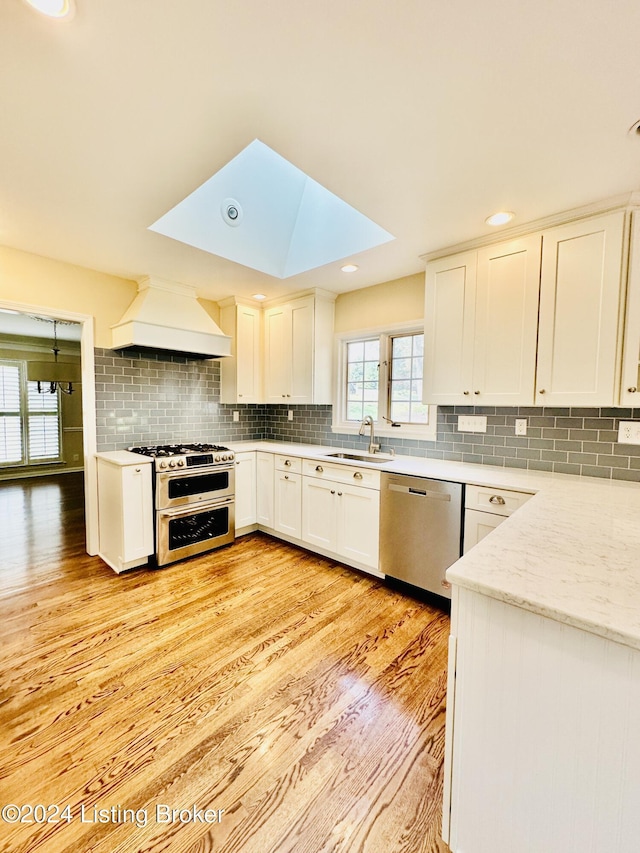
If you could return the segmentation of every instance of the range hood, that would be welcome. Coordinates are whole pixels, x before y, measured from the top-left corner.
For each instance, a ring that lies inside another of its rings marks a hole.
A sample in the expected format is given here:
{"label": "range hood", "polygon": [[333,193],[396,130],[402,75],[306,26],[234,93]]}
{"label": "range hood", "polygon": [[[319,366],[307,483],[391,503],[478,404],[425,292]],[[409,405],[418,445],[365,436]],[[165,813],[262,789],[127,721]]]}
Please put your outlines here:
{"label": "range hood", "polygon": [[138,281],[138,294],[118,324],[112,326],[112,349],[123,349],[131,347],[170,351],[199,358],[219,358],[231,355],[231,338],[222,332],[198,301],[195,288],[190,286],[150,276],[146,276]]}

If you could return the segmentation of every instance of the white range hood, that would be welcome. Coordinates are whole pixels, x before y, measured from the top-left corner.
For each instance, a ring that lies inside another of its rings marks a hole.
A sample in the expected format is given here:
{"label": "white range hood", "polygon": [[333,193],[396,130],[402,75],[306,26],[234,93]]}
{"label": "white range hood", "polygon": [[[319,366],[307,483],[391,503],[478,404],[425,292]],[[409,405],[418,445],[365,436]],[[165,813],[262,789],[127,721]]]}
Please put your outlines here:
{"label": "white range hood", "polygon": [[231,355],[231,338],[222,332],[198,301],[195,288],[182,284],[168,281],[152,276],[147,276],[138,281],[138,294],[118,324],[112,326],[112,349],[138,347],[175,352],[202,358],[219,358]]}

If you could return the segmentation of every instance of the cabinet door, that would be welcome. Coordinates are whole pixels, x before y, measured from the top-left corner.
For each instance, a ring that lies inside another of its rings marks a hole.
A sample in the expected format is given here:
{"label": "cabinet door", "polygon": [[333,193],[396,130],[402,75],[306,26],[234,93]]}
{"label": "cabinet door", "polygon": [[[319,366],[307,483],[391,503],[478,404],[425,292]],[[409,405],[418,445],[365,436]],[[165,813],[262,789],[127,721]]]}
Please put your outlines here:
{"label": "cabinet door", "polygon": [[272,403],[287,403],[287,394],[291,395],[291,378],[292,366],[291,343],[291,312],[289,306],[274,306],[265,310],[264,318],[265,344],[264,370],[265,392],[265,401]]}
{"label": "cabinet door", "polygon": [[543,232],[542,264],[536,399],[536,405],[592,406],[613,405],[616,398],[615,389],[621,285],[624,212],[618,212],[565,225]]}
{"label": "cabinet door", "polygon": [[297,474],[278,471],[275,478],[275,491],[274,530],[296,539],[301,539],[301,510],[302,506],[301,495],[301,475]]}
{"label": "cabinet door", "polygon": [[477,252],[470,252],[428,263],[426,272],[424,402],[431,404],[472,404],[473,337],[474,333]]}
{"label": "cabinet door", "polygon": [[290,306],[291,338],[291,383],[287,398],[290,402],[300,404],[308,404],[313,403],[314,314],[314,300],[312,296],[293,301]]}
{"label": "cabinet door", "polygon": [[507,516],[500,515],[474,510],[465,509],[464,524],[463,553],[465,554],[474,546],[504,521]]}
{"label": "cabinet door", "polygon": [[337,553],[346,558],[363,564],[377,570],[379,554],[379,504],[380,496],[378,490],[354,487],[345,485],[337,487],[336,494],[338,498],[337,517]]}
{"label": "cabinet door", "polygon": [[265,452],[258,452],[256,460],[256,478],[257,482],[256,487],[256,498],[257,502],[256,513],[257,524],[267,527],[273,528],[274,524],[274,454]]}
{"label": "cabinet door", "polygon": [[303,477],[302,504],[303,508],[302,521],[302,539],[309,544],[331,552],[336,552],[336,514],[337,510],[336,499],[337,492],[342,488],[339,484],[311,477]]}
{"label": "cabinet door", "polygon": [[633,212],[632,220],[627,303],[624,333],[624,350],[621,381],[620,404],[627,407],[640,407],[640,212]]}
{"label": "cabinet door", "polygon": [[250,306],[238,305],[237,310],[236,343],[237,397],[238,402],[249,403],[260,403],[260,311]]}
{"label": "cabinet door", "polygon": [[236,454],[235,485],[235,522],[236,530],[256,524],[256,452],[244,452]]}
{"label": "cabinet door", "polygon": [[534,397],[541,249],[541,235],[532,236],[485,248],[478,252],[473,365],[473,403],[478,405],[533,405]]}

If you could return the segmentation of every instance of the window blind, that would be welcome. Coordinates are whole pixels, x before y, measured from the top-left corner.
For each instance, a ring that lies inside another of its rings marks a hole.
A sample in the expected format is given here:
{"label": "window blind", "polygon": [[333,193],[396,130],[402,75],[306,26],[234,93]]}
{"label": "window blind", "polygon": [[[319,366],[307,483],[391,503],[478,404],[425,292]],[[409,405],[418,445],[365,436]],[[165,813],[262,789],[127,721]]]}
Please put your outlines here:
{"label": "window blind", "polygon": [[0,364],[0,464],[18,463],[23,461],[22,425],[20,401],[21,397],[20,388],[21,384],[20,369],[18,364],[6,364]]}

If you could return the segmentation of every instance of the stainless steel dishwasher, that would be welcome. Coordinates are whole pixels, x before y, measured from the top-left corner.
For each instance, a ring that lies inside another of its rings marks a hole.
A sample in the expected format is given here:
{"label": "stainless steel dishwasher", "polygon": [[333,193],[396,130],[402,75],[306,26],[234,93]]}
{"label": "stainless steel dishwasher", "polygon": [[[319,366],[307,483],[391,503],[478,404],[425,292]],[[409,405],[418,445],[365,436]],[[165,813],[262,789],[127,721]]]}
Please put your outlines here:
{"label": "stainless steel dishwasher", "polygon": [[381,473],[380,541],[380,569],[384,574],[445,597],[451,598],[450,588],[445,578],[445,572],[461,555],[463,484],[405,475]]}

